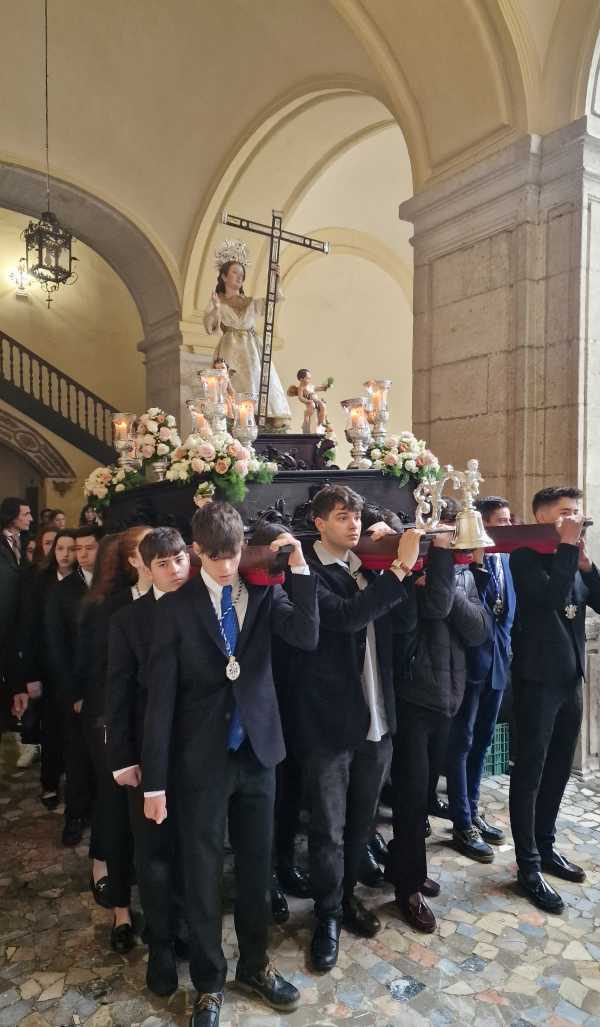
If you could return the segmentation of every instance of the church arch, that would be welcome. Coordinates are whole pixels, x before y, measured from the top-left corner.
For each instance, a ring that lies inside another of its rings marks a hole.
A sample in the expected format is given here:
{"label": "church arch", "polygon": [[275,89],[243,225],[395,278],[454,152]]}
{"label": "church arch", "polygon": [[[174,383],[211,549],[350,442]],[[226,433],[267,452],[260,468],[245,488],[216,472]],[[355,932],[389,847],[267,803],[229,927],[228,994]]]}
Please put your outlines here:
{"label": "church arch", "polygon": [[[71,183],[57,179],[51,179],[52,208],[59,218],[77,239],[85,243],[102,256],[121,278],[129,290],[139,311],[146,339],[151,338],[154,332],[165,332],[165,327],[171,324],[177,326],[179,319],[179,299],[176,284],[163,258],[144,232],[119,210],[102,199]],[[40,171],[0,161],[0,206],[37,218],[45,207],[45,177]]]}
{"label": "church arch", "polygon": [[62,454],[54,447],[50,441],[33,427],[5,408],[0,407],[0,443],[12,450],[31,464],[41,477],[69,485],[76,479],[76,473]]}

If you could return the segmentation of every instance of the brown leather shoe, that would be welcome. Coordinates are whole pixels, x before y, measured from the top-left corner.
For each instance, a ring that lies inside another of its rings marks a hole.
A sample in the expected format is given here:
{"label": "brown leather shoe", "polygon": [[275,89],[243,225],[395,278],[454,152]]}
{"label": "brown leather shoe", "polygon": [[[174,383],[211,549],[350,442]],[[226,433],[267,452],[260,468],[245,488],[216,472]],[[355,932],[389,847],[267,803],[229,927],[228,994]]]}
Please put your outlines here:
{"label": "brown leather shoe", "polygon": [[397,902],[409,925],[419,932],[426,933],[433,933],[436,928],[436,919],[431,909],[425,901],[421,892],[417,892],[405,899],[397,899]]}
{"label": "brown leather shoe", "polygon": [[439,883],[427,877],[422,885],[421,892],[425,897],[433,898],[439,896],[441,888]]}

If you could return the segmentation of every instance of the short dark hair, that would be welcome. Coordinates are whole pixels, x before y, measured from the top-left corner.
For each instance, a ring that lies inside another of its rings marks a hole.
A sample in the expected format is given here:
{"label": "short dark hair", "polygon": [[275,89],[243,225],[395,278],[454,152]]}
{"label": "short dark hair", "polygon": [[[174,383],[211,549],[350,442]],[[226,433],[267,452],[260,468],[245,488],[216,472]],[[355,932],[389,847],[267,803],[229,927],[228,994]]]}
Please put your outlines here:
{"label": "short dark hair", "polygon": [[510,504],[508,500],[502,497],[496,496],[487,496],[476,500],[475,505],[476,509],[480,512],[484,521],[488,520],[491,514],[499,510],[510,508]]}
{"label": "short dark hair", "polygon": [[236,554],[241,547],[244,539],[244,529],[242,519],[237,510],[227,502],[212,502],[206,504],[194,513],[192,520],[192,538],[201,551],[205,553],[212,559]]}
{"label": "short dark hair", "polygon": [[310,374],[310,369],[306,368],[303,368],[299,369],[296,376],[298,380],[304,380],[304,379],[309,372]]}
{"label": "short dark hair", "polygon": [[440,522],[449,525],[455,524],[460,508],[459,502],[453,496],[444,497],[445,505],[442,510],[440,517]]}
{"label": "short dark hair", "polygon": [[248,545],[253,546],[266,546],[290,529],[280,522],[275,522],[264,520],[259,520],[256,524]]}
{"label": "short dark hair", "polygon": [[362,513],[364,502],[363,498],[351,488],[341,485],[326,485],[312,498],[311,515],[315,521],[317,517],[326,519],[337,506],[341,506],[345,510]]}
{"label": "short dark hair", "polygon": [[580,500],[583,496],[583,492],[579,489],[575,487],[563,486],[551,486],[539,490],[534,496],[532,502],[532,508],[534,515],[540,507],[550,505],[563,498],[575,499]]}
{"label": "short dark hair", "polygon": [[178,555],[181,552],[186,550],[186,545],[179,531],[175,528],[162,526],[149,531],[138,543],[139,552],[146,567],[150,568],[153,560],[157,558],[164,558]]}
{"label": "short dark hair", "polygon": [[5,497],[0,505],[0,529],[8,528],[19,515],[21,506],[30,506],[24,499],[17,497]]}
{"label": "short dark hair", "polygon": [[77,528],[70,532],[70,533],[75,540],[88,537],[94,537],[99,542],[104,534],[103,528],[97,525],[90,524],[92,525],[84,525]]}
{"label": "short dark hair", "polygon": [[362,526],[364,531],[368,531],[372,526],[378,522],[383,522],[400,534],[404,531],[404,526],[402,520],[397,514],[390,510],[368,502],[365,502],[362,513]]}

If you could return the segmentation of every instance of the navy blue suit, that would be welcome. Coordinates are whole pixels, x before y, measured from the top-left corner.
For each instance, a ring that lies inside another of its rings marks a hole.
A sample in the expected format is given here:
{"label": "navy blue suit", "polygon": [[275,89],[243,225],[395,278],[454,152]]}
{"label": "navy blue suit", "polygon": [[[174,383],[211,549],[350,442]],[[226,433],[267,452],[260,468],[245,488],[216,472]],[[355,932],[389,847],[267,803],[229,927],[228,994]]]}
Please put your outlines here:
{"label": "navy blue suit", "polygon": [[516,597],[507,554],[500,554],[503,576],[503,611],[498,617],[492,612],[498,592],[494,576],[489,570],[489,556],[485,560],[484,567],[472,566],[481,601],[491,615],[492,633],[482,645],[467,649],[467,681],[464,699],[451,725],[447,754],[447,778],[450,809],[455,828],[461,830],[469,827],[477,811],[486,751],[492,740],[498,714],[508,679],[511,657],[511,633],[516,607]]}

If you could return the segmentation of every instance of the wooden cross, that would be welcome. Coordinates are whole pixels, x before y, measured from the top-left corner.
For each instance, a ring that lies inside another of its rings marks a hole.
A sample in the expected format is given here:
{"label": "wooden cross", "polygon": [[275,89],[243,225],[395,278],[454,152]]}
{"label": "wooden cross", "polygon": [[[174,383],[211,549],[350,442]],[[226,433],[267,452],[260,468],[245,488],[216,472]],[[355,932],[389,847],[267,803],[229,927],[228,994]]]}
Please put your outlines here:
{"label": "wooden cross", "polygon": [[277,298],[277,275],[273,267],[279,263],[280,244],[286,242],[327,254],[329,250],[329,243],[290,232],[282,228],[282,211],[273,210],[271,226],[266,225],[222,212],[222,223],[249,232],[262,235],[270,238],[270,247],[266,295],[267,299],[264,324],[260,382],[258,401],[258,426],[264,429],[266,423],[272,354],[273,331]]}

